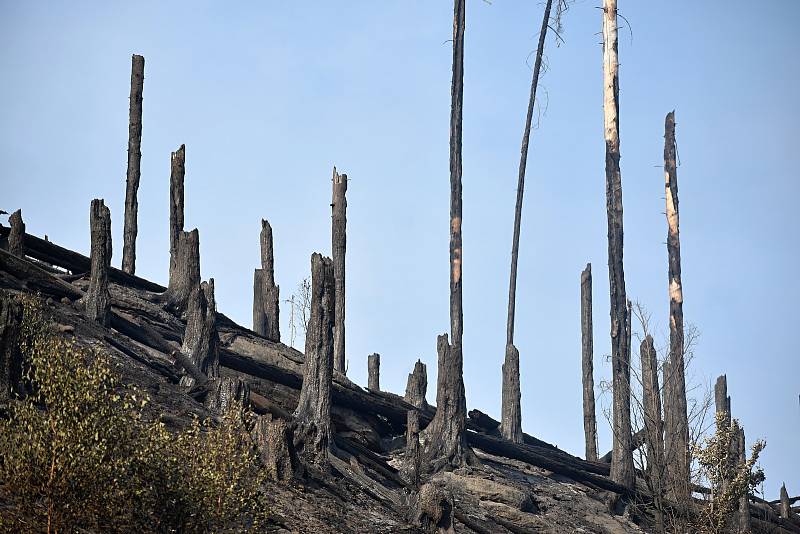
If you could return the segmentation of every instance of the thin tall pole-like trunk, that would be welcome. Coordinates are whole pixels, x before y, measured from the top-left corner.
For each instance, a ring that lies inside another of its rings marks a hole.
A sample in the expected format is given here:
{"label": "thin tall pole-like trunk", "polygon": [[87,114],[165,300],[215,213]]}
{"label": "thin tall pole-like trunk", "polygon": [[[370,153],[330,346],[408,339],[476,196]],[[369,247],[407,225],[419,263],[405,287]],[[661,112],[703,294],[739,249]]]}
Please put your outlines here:
{"label": "thin tall pole-like trunk", "polygon": [[129,137],[126,192],[124,218],[122,270],[130,274],[135,274],[136,248],[136,240],[138,232],[138,199],[137,199],[140,177],[142,122],[142,102],[145,59],[140,55],[132,55],[131,82],[129,112]]}
{"label": "thin tall pole-like trunk", "polygon": [[630,388],[630,363],[627,332],[628,314],[623,262],[623,217],[622,188],[620,167],[618,54],[617,22],[617,0],[603,0],[603,27],[604,121],[606,193],[608,228],[608,261],[609,275],[613,389],[613,452],[610,478],[629,489],[634,487],[635,476],[631,443]]}
{"label": "thin tall pole-like trunk", "polygon": [[334,166],[332,184],[332,257],[334,268],[335,290],[335,316],[334,339],[334,369],[346,375],[345,332],[345,266],[346,244],[346,213],[347,203],[346,199],[347,181],[347,175],[338,173]]}
{"label": "thin tall pole-like trunk", "polygon": [[585,448],[586,460],[597,461],[597,435],[593,372],[593,333],[592,310],[592,283],[591,264],[589,263],[581,274],[581,321],[582,343],[582,378],[583,400],[583,414],[585,438]]}
{"label": "thin tall pole-like trunk", "polygon": [[666,212],[668,227],[667,243],[670,309],[670,347],[669,356],[672,373],[672,382],[669,386],[671,401],[668,406],[672,413],[666,420],[668,425],[665,430],[667,438],[668,475],[673,496],[680,501],[686,500],[690,497],[689,480],[689,444],[688,421],[685,378],[683,298],[681,276],[678,194],[674,111],[667,114],[665,121],[665,136],[664,159]]}
{"label": "thin tall pole-like trunk", "polygon": [[505,438],[518,443],[522,443],[519,364],[519,354],[514,345],[514,334],[518,256],[525,177],[532,120],[546,37],[552,4],[552,0],[547,0],[542,21],[532,79],[524,132],[522,138],[513,234],[509,288],[507,327],[507,339],[503,369],[501,425],[501,433]]}

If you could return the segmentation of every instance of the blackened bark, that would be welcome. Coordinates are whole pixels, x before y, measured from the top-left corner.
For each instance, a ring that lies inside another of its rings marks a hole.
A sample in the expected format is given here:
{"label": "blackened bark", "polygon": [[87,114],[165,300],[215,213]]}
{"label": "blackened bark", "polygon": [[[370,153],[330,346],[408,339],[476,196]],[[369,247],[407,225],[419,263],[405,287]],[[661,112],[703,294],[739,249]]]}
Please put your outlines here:
{"label": "blackened bark", "polygon": [[224,414],[235,406],[245,408],[249,406],[250,390],[248,384],[238,377],[221,377],[211,381],[209,385],[209,392],[204,403],[208,409],[219,414]]}
{"label": "blackened bark", "polygon": [[[204,282],[193,290],[188,300],[186,310],[187,322],[181,351],[189,357],[196,367],[210,379],[219,378],[219,340],[216,325],[216,312],[214,292],[214,280],[212,277],[208,282]],[[181,377],[180,384],[184,386],[192,386],[195,382],[194,378],[188,374]]]}
{"label": "blackened bark", "polygon": [[596,461],[598,453],[593,371],[593,333],[592,310],[592,284],[591,263],[588,263],[585,269],[581,274],[581,322],[582,344],[582,378],[583,400],[583,418],[584,424],[586,460]]}
{"label": "blackened bark", "polygon": [[0,297],[0,374],[0,403],[4,403],[13,398],[17,394],[21,394],[22,358],[19,339],[23,314],[22,306],[17,300],[6,292],[1,292]]}
{"label": "blackened bark", "polygon": [[127,181],[124,218],[124,239],[122,265],[122,271],[131,274],[135,274],[136,246],[136,241],[138,230],[137,214],[138,210],[138,201],[137,197],[140,179],[142,120],[142,102],[145,60],[143,56],[133,55],[132,60],[129,117],[129,136],[127,174]]}
{"label": "blackened bark", "polygon": [[522,443],[523,437],[521,422],[521,393],[519,363],[519,352],[513,344],[509,344],[506,348],[505,360],[502,366],[503,382],[502,394],[501,421],[500,430],[503,437],[515,443]]}
{"label": "blackened bark", "polygon": [[680,500],[688,499],[690,494],[689,485],[689,446],[687,406],[685,381],[683,296],[682,292],[679,225],[678,189],[676,161],[675,121],[674,111],[667,114],[665,121],[665,135],[664,158],[666,213],[668,228],[667,242],[670,310],[670,352],[669,357],[673,382],[670,386],[672,415],[667,419],[666,433],[673,438],[668,442],[668,457],[673,459],[668,465],[669,480],[674,496]]}
{"label": "blackened bark", "polygon": [[253,331],[275,342],[280,342],[279,311],[279,286],[275,286],[274,275],[274,262],[272,228],[267,220],[262,219],[261,223],[262,227],[260,236],[261,252],[261,268],[254,271],[253,326]]}
{"label": "blackened bark", "polygon": [[376,392],[380,391],[380,354],[375,353],[368,356],[368,389]]}
{"label": "blackened bark", "polygon": [[168,305],[177,311],[181,312],[185,310],[189,299],[193,292],[199,288],[200,282],[199,235],[197,228],[189,232],[180,232],[178,242],[175,268],[169,281],[169,286],[165,295]]}
{"label": "blackened bark", "polygon": [[170,192],[169,216],[170,230],[170,251],[169,280],[173,279],[178,259],[178,251],[180,236],[184,229],[184,189],[185,167],[185,145],[182,144],[177,151],[171,153]]}
{"label": "blackened bark", "polygon": [[604,114],[606,194],[608,229],[608,258],[612,354],[613,416],[613,451],[611,475],[614,481],[628,488],[633,488],[635,479],[631,444],[630,421],[630,365],[627,328],[628,314],[623,262],[623,211],[621,174],[620,170],[619,110],[618,53],[617,30],[617,0],[604,0],[603,7]]}
{"label": "blackened bark", "polygon": [[345,334],[345,265],[346,243],[346,206],[347,175],[338,173],[335,166],[333,170],[332,189],[332,256],[334,268],[335,286],[335,309],[334,350],[334,369],[346,375]]}
{"label": "blackened bark", "polygon": [[110,296],[108,286],[108,274],[112,253],[112,244],[110,211],[104,204],[103,199],[95,199],[91,201],[90,210],[91,258],[90,283],[86,294],[82,301],[86,315],[89,319],[104,325],[107,324],[107,317],[110,307]]}
{"label": "blackened bark", "polygon": [[25,257],[25,225],[22,218],[21,210],[18,209],[9,216],[10,231],[8,237],[8,249],[11,254],[20,257]]}
{"label": "blackened bark", "polygon": [[415,410],[409,410],[407,416],[406,449],[406,466],[405,466],[410,484],[415,488],[419,488],[421,465],[421,455],[419,435],[420,431],[419,412]]}
{"label": "blackened bark", "polygon": [[405,397],[406,402],[420,409],[427,409],[428,405],[426,400],[427,384],[427,374],[426,365],[419,360],[415,364],[413,372],[409,374],[406,388]]}
{"label": "blackened bark", "polygon": [[716,379],[715,388],[715,410],[717,414],[724,414],[726,427],[730,426],[731,418],[731,413],[730,398],[727,394],[727,380],[726,375],[721,375]]}
{"label": "blackened bark", "polygon": [[298,404],[294,414],[298,427],[294,437],[294,443],[302,457],[308,462],[324,468],[328,462],[328,454],[332,441],[330,413],[333,366],[333,332],[335,317],[335,297],[334,268],[332,260],[314,252],[311,258],[311,270],[312,276],[310,317],[306,334],[304,375]]}
{"label": "blackened bark", "polygon": [[664,454],[663,427],[658,371],[658,361],[652,338],[649,334],[641,343],[640,350],[642,377],[644,415],[645,431],[645,440],[647,451],[647,470],[651,480],[654,493],[661,497],[663,486]]}
{"label": "blackened bark", "polygon": [[297,456],[293,443],[292,430],[290,424],[279,418],[273,418],[271,413],[257,417],[252,433],[262,463],[266,471],[267,478],[273,481],[284,482],[292,479],[298,466]]}
{"label": "blackened bark", "polygon": [[789,498],[785,483],[781,485],[780,494],[780,516],[785,519],[789,519],[791,510]]}

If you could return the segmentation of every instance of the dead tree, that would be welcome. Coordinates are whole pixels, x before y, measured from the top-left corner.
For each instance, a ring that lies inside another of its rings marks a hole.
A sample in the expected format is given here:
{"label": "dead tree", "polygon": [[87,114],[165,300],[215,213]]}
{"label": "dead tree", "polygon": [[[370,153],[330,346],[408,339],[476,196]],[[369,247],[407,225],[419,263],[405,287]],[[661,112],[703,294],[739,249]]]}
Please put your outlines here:
{"label": "dead tree", "polygon": [[[738,527],[737,533],[741,534],[749,534],[752,532],[751,521],[751,517],[749,503],[749,486],[745,486],[744,490],[739,498],[737,519]],[[741,470],[747,464],[745,434],[743,427],[739,427],[736,441],[738,457],[738,464]]]}
{"label": "dead tree", "polygon": [[109,210],[102,199],[93,199],[90,206],[91,262],[90,281],[87,292],[82,301],[86,316],[90,319],[104,325],[107,324],[107,317],[110,307],[110,297],[108,285],[108,277],[112,253],[111,219]]}
{"label": "dead tree", "polygon": [[209,391],[204,404],[210,410],[220,414],[224,414],[235,406],[242,408],[249,407],[250,389],[247,383],[239,377],[233,377],[227,376],[211,380],[209,386]]}
{"label": "dead tree", "polygon": [[298,427],[294,436],[294,443],[303,458],[308,462],[324,468],[328,462],[328,454],[332,441],[330,412],[333,366],[333,332],[335,317],[335,295],[334,268],[332,260],[314,252],[311,258],[311,313],[306,334],[304,375],[298,404],[294,414]]}
{"label": "dead tree", "polygon": [[668,476],[673,495],[681,500],[689,498],[689,435],[685,379],[683,298],[682,294],[679,225],[678,190],[676,158],[675,124],[674,111],[667,114],[665,121],[664,170],[665,176],[666,217],[668,225],[667,243],[670,310],[670,344],[669,357],[673,373],[671,382],[668,386],[670,402],[664,407],[672,413],[666,419],[667,426],[665,430],[667,437]]}
{"label": "dead tree", "polygon": [[604,84],[604,120],[606,191],[608,230],[608,256],[612,352],[613,422],[613,453],[611,469],[612,480],[628,488],[633,488],[635,479],[631,441],[630,386],[630,365],[627,328],[628,314],[623,262],[623,211],[621,174],[620,170],[619,113],[618,51],[617,28],[617,0],[603,0],[603,62]]}
{"label": "dead tree", "polygon": [[332,256],[334,268],[335,286],[335,318],[334,341],[334,369],[346,375],[345,342],[345,266],[346,244],[346,213],[347,203],[346,199],[347,181],[347,175],[338,173],[334,166],[332,182]]}
{"label": "dead tree", "polygon": [[0,374],[0,405],[5,403],[21,392],[22,370],[22,358],[19,341],[23,312],[21,304],[6,292],[1,292],[0,297]]}
{"label": "dead tree", "polygon": [[297,457],[293,444],[291,425],[287,421],[273,417],[270,413],[257,418],[252,432],[259,454],[262,463],[265,468],[268,479],[275,481],[287,481],[292,479],[298,466]]}
{"label": "dead tree", "polygon": [[[507,439],[518,443],[522,440],[521,422],[519,362],[519,353],[514,344],[514,334],[517,270],[522,210],[528,150],[537,90],[550,14],[553,0],[547,0],[542,21],[534,66],[524,132],[522,138],[512,244],[507,324],[507,339],[504,364],[502,370],[503,379],[502,390],[503,406],[501,420],[501,433]],[[513,416],[514,420],[506,420]]]}
{"label": "dead tree", "polygon": [[253,325],[254,331],[272,341],[280,342],[279,314],[279,286],[275,285],[274,274],[274,262],[272,228],[267,220],[261,219],[260,243],[261,247],[261,268],[254,271]]}
{"label": "dead tree", "polygon": [[582,343],[582,376],[583,398],[583,413],[585,440],[586,460],[597,461],[597,437],[593,369],[593,334],[592,311],[592,284],[591,263],[588,263],[585,269],[581,274],[581,321]]}
{"label": "dead tree", "polygon": [[[208,282],[204,282],[193,290],[187,304],[186,314],[187,320],[181,351],[190,358],[193,364],[210,379],[219,378],[219,340],[216,325],[216,312],[214,292],[214,281],[212,277]],[[179,382],[184,386],[193,386],[196,380],[189,375],[184,375]]]}
{"label": "dead tree", "polygon": [[523,434],[521,424],[521,393],[519,363],[519,352],[513,344],[507,344],[505,360],[502,366],[503,383],[502,394],[501,419],[500,431],[503,437],[515,443],[523,443]]}
{"label": "dead tree", "polygon": [[791,510],[789,498],[785,483],[783,483],[780,490],[780,516],[785,519],[789,519]]}
{"label": "dead tree", "polygon": [[376,392],[380,391],[380,383],[379,379],[380,375],[380,356],[377,352],[368,356],[368,389]]}
{"label": "dead tree", "polygon": [[165,295],[167,304],[175,311],[183,312],[191,295],[200,285],[199,231],[195,229],[189,232],[180,231],[178,238],[175,266]]}
{"label": "dead tree", "polygon": [[185,145],[182,144],[177,151],[171,153],[170,192],[169,214],[170,230],[170,253],[169,280],[172,281],[178,260],[178,249],[180,236],[184,229],[184,189],[185,167]]}
{"label": "dead tree", "polygon": [[419,412],[415,410],[409,410],[407,414],[406,453],[406,469],[409,481],[414,488],[418,488],[420,481],[421,460],[420,453],[420,442],[419,435],[420,431]]}
{"label": "dead tree", "polygon": [[715,407],[716,413],[724,414],[727,426],[730,426],[731,416],[731,401],[730,396],[727,395],[727,380],[726,375],[722,375],[717,378],[715,385]]}
{"label": "dead tree", "polygon": [[427,385],[427,374],[426,365],[419,360],[415,364],[413,372],[409,374],[406,388],[405,397],[406,402],[416,407],[425,410],[428,406],[426,399]]}
{"label": "dead tree", "polygon": [[20,257],[25,257],[25,225],[22,218],[21,210],[18,209],[9,216],[10,231],[8,237],[8,249],[11,254]]}
{"label": "dead tree", "polygon": [[136,246],[136,241],[138,230],[137,214],[138,210],[138,199],[137,199],[140,177],[142,122],[142,102],[145,60],[143,56],[133,54],[132,59],[129,119],[129,133],[126,193],[124,219],[124,242],[123,247],[122,270],[128,274],[135,274]]}
{"label": "dead tree", "polygon": [[[650,480],[654,497],[660,500],[663,494],[664,448],[660,390],[659,385],[657,353],[655,349],[652,336],[647,335],[641,344],[640,349],[643,400],[643,415],[645,426],[645,433],[647,474]],[[657,505],[657,513],[661,513],[661,507]]]}

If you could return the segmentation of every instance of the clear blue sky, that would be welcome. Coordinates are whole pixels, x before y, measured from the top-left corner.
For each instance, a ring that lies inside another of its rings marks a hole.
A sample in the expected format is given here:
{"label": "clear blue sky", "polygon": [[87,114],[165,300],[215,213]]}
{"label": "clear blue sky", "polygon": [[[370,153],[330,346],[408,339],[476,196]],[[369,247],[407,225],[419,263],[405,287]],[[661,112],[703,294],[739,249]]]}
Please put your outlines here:
{"label": "clear blue sky", "polygon": [[[29,231],[79,251],[89,251],[88,209],[91,198],[104,197],[112,212],[116,266],[121,260],[131,53],[146,56],[137,274],[165,283],[168,263],[168,184],[170,151],[186,143],[186,226],[200,228],[202,276],[216,278],[219,309],[245,325],[250,325],[253,269],[258,265],[259,219],[268,217],[274,229],[277,280],[285,298],[308,273],[311,251],[330,253],[330,177],[333,164],[348,174],[347,345],[351,379],[366,384],[366,354],[381,353],[383,388],[401,393],[416,357],[429,364],[429,400],[435,401],[435,338],[448,329],[448,163],[452,6],[451,1],[348,2],[0,2],[0,175],[3,210],[22,208]],[[797,326],[800,321],[798,170],[800,51],[800,2],[636,2],[623,0],[619,6],[633,30],[620,29],[621,145],[625,217],[625,270],[629,295],[649,306],[663,346],[668,309],[662,162],[664,114],[677,110],[685,316],[702,331],[692,376],[702,385],[727,372],[734,415],[742,420],[749,441],[763,436],[767,495],[773,499],[784,479],[791,494],[800,493],[800,379]],[[593,262],[596,381],[610,377],[605,214],[599,1],[577,1],[566,17],[563,46],[549,40],[541,94],[547,110],[533,136],[522,229],[516,340],[521,353],[523,429],[578,454],[583,452],[580,380],[579,273],[587,261]],[[531,73],[525,60],[535,47],[542,7],[538,2],[467,2],[464,110],[464,366],[468,406],[499,416],[501,363],[504,353],[507,286],[518,156]],[[610,448],[610,434],[600,413],[600,449]],[[288,309],[283,308],[283,333],[288,338]]]}

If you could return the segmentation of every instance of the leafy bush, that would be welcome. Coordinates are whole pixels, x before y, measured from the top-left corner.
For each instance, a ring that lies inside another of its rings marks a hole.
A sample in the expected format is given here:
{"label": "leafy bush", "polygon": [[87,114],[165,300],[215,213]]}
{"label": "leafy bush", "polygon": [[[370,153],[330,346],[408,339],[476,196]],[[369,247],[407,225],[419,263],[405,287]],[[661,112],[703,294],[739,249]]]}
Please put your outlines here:
{"label": "leafy bush", "polygon": [[237,407],[225,415],[220,425],[197,421],[181,432],[170,433],[162,423],[143,420],[142,410],[149,400],[137,387],[123,385],[106,356],[50,332],[39,301],[31,297],[23,297],[24,316],[20,343],[25,363],[25,377],[32,392],[25,399],[11,403],[8,419],[0,420],[0,530],[19,532],[54,532],[84,529],[100,532],[187,532],[234,531],[257,527],[267,519],[260,486],[263,479],[256,463],[256,455],[247,430],[247,414]]}

